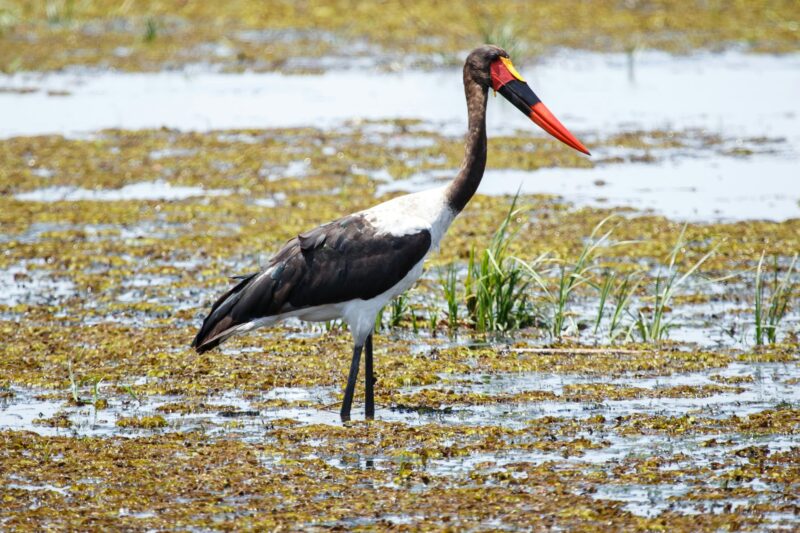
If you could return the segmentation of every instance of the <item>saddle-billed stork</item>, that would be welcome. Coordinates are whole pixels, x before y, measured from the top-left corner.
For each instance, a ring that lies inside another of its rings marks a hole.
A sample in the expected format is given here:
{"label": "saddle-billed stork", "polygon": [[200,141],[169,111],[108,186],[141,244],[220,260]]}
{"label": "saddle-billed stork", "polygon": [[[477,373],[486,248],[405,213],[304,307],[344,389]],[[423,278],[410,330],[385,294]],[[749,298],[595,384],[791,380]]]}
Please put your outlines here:
{"label": "saddle-billed stork", "polygon": [[200,354],[213,348],[229,338],[290,317],[311,321],[342,319],[348,324],[355,344],[340,415],[344,422],[349,418],[363,348],[365,352],[365,418],[374,419],[373,331],[376,317],[381,308],[413,285],[423,272],[424,259],[439,243],[449,226],[475,193],[483,176],[487,155],[486,116],[488,89],[498,92],[549,134],[571,147],[588,155],[588,151],[548,110],[516,70],[506,51],[496,46],[486,45],[473,50],[466,59],[463,74],[468,113],[468,126],[464,158],[458,173],[447,186],[398,197],[363,211],[349,215],[291,238],[260,272],[236,278],[239,282],[215,302],[192,344]]}

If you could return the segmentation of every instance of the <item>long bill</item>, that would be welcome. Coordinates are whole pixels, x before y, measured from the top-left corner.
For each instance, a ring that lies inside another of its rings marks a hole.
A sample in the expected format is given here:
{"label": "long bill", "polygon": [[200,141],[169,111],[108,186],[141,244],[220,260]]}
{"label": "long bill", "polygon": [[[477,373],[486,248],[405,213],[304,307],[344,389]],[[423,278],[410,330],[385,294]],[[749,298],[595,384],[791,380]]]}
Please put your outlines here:
{"label": "long bill", "polygon": [[505,57],[500,57],[491,64],[491,75],[493,88],[527,116],[535,123],[548,133],[565,144],[587,155],[591,155],[587,148],[559,121],[541,101],[517,71],[510,60]]}

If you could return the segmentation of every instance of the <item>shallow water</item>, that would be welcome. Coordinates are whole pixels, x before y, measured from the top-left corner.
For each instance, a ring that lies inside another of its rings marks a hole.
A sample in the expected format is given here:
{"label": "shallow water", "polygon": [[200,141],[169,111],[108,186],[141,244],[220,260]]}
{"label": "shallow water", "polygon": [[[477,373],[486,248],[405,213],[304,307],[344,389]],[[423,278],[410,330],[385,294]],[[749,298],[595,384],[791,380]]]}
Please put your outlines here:
{"label": "shallow water", "polygon": [[[716,393],[706,397],[677,397],[606,400],[601,402],[557,400],[476,405],[453,405],[430,409],[407,408],[401,405],[377,405],[377,418],[384,422],[401,422],[413,425],[438,424],[498,425],[519,429],[537,418],[552,416],[578,420],[600,415],[609,420],[631,414],[681,416],[688,414],[713,418],[744,416],[770,408],[782,402],[800,403],[800,389],[791,380],[800,377],[800,367],[794,363],[733,363],[727,368],[659,377],[624,377],[612,379],[575,374],[549,373],[442,375],[443,382],[432,386],[403,388],[400,393],[411,394],[423,389],[453,390],[462,393],[479,393],[491,396],[529,391],[550,391],[562,397],[566,385],[605,384],[651,390],[666,387],[715,385],[710,376],[734,377],[751,376],[753,381],[737,384],[743,390]],[[234,416],[254,423],[238,431],[244,436],[257,437],[263,430],[263,423],[286,418],[307,424],[341,424],[334,387],[311,388],[276,388],[254,397],[246,399],[236,392],[208,396],[202,401],[207,408],[204,412],[188,415],[177,413],[164,413],[172,431],[194,429],[204,423],[212,427],[223,425],[231,419],[230,411],[241,413]],[[116,428],[116,420],[122,416],[159,414],[159,407],[182,400],[180,396],[135,398],[111,396],[108,408],[97,411],[90,405],[71,407],[61,400],[39,398],[42,391],[13,388],[15,395],[0,406],[0,427],[30,430],[47,435],[62,432],[79,435],[132,434],[129,430]],[[74,424],[67,430],[32,424],[36,418],[48,418],[60,410],[65,410]],[[308,407],[259,408],[257,404],[273,400],[311,403]],[[363,407],[357,400],[352,411],[354,420],[363,419]],[[102,388],[99,397],[107,397]]]}
{"label": "shallow water", "polygon": [[44,261],[30,261],[20,264],[14,265],[6,269],[0,269],[0,292],[2,296],[2,305],[12,306],[20,304],[45,305],[57,305],[76,293],[76,287],[72,280],[53,276],[51,271],[39,269]]}
{"label": "shallow water", "polygon": [[[378,424],[400,422],[414,426],[433,424],[469,426],[489,425],[532,430],[529,438],[536,442],[534,429],[538,426],[551,427],[555,420],[582,420],[603,415],[604,423],[591,425],[571,436],[552,435],[553,442],[580,439],[593,447],[573,450],[535,446],[528,450],[514,448],[432,459],[421,466],[428,475],[455,481],[464,480],[477,473],[512,471],[521,464],[533,465],[552,464],[552,468],[576,468],[609,473],[608,482],[591,488],[592,498],[624,502],[624,509],[639,516],[656,516],[667,510],[683,514],[709,512],[726,504],[749,505],[759,498],[769,498],[774,489],[762,483],[749,485],[756,492],[747,498],[725,497],[721,499],[684,501],[679,497],[705,487],[713,491],[717,482],[683,476],[684,482],[639,484],[615,479],[613,472],[627,464],[660,457],[674,458],[659,467],[660,472],[712,467],[716,478],[747,463],[746,457],[737,458],[737,451],[765,445],[772,453],[790,450],[800,444],[800,436],[794,434],[765,436],[728,432],[677,436],[663,433],[627,435],[618,428],[625,417],[641,415],[690,416],[700,419],[724,419],[733,415],[743,417],[780,403],[800,401],[800,393],[790,380],[800,375],[797,363],[734,363],[726,368],[661,377],[623,377],[608,381],[576,374],[443,375],[444,381],[432,387],[493,395],[540,389],[561,394],[566,385],[603,382],[646,389],[680,385],[698,386],[716,383],[710,376],[735,377],[751,376],[753,381],[740,383],[743,393],[724,393],[696,399],[672,398],[593,402],[552,401],[478,406],[459,406],[433,411],[417,411],[384,406],[377,410]],[[180,396],[135,398],[111,393],[111,388],[99,387],[99,398],[106,398],[109,406],[99,411],[91,405],[70,406],[66,401],[38,391],[15,387],[9,390],[14,396],[0,400],[0,428],[35,432],[42,435],[146,437],[155,433],[203,431],[206,435],[240,439],[253,443],[269,441],[273,425],[287,419],[304,424],[341,425],[335,407],[322,407],[335,398],[335,388],[277,388],[247,399],[235,392],[202,398],[202,412],[183,414],[169,410],[184,401]],[[332,467],[345,470],[358,469],[394,470],[398,458],[391,455],[353,455],[353,451],[339,451],[323,438],[308,438],[296,444],[312,450],[306,459],[320,459]],[[162,415],[167,425],[158,429],[120,428],[116,423],[124,417]],[[316,407],[257,407],[260,401],[312,402]],[[71,424],[69,428],[50,427],[40,422],[60,413],[66,414]],[[20,486],[32,490],[51,490],[44,486],[27,484],[21,477]],[[354,419],[361,419],[361,404],[354,405]],[[796,523],[797,517],[785,516],[774,519]],[[412,393],[421,387],[409,387],[403,392]],[[82,389],[79,394],[86,398],[89,391]],[[263,460],[270,462],[280,459],[270,456]],[[572,489],[579,494],[583,489],[578,485]]]}
{"label": "shallow water", "polygon": [[656,487],[637,485],[607,485],[599,488],[592,496],[599,499],[622,501],[626,503],[625,509],[639,516],[651,517],[659,514],[671,506],[667,499],[682,496],[689,492],[690,487],[683,485],[666,486],[662,485]]}
{"label": "shallow water", "polygon": [[218,196],[230,194],[229,190],[207,190],[200,187],[175,186],[163,181],[144,182],[127,185],[119,189],[108,190],[104,189],[91,190],[77,187],[52,187],[16,194],[15,199],[23,201],[47,202],[66,201],[95,201],[170,200],[181,200],[198,196]]}
{"label": "shallow water", "polygon": [[[783,220],[800,216],[800,181],[794,178],[800,157],[800,100],[800,55],[751,55],[733,52],[675,57],[654,51],[635,54],[632,69],[625,55],[565,51],[522,69],[532,86],[555,113],[591,147],[593,136],[636,130],[685,130],[691,128],[723,137],[733,149],[741,144],[738,138],[771,139],[775,147],[743,157],[731,157],[701,146],[674,154],[664,152],[655,163],[608,165],[587,169],[552,168],[531,172],[490,168],[479,191],[485,194],[514,194],[521,185],[523,193],[555,193],[579,205],[630,206],[689,221],[768,219]],[[32,93],[0,92],[0,108],[4,109],[0,137],[46,134],[86,135],[103,128],[135,129],[165,127],[200,131],[231,128],[268,128],[305,125],[336,128],[353,119],[420,118],[422,126],[458,136],[464,131],[465,113],[460,71],[452,69],[379,73],[366,69],[349,69],[308,76],[271,73],[226,74],[203,71],[146,73],[78,72],[0,76],[0,87],[39,87]],[[185,198],[202,192],[164,185],[142,184],[131,185],[137,191],[90,191],[53,188],[18,195],[26,200],[142,198]],[[537,129],[501,98],[491,98],[488,120],[491,134]],[[434,175],[420,175],[403,182],[386,184],[383,190],[414,190],[431,186],[436,177],[450,178],[456,169]],[[614,147],[592,149],[600,159],[617,155]],[[47,95],[53,89],[67,94],[56,97]],[[298,169],[286,168],[287,177]]]}
{"label": "shallow water", "polygon": [[[750,158],[688,157],[656,163],[629,163],[585,169],[551,168],[534,171],[489,168],[479,189],[480,193],[494,195],[533,194],[555,194],[578,206],[631,206],[679,220],[699,222],[710,221],[766,220],[779,221],[800,217],[800,182],[797,178],[798,160],[793,154],[759,156]],[[423,174],[406,180],[387,183],[378,192],[425,190],[438,182],[435,176]]]}
{"label": "shallow water", "polygon": [[[461,74],[458,69],[377,73],[370,70],[330,71],[321,75],[285,75],[274,73],[223,74],[210,72],[172,71],[155,73],[75,72],[42,74],[30,73],[0,76],[0,87],[36,87],[41,90],[26,94],[0,93],[4,119],[0,127],[0,136],[86,133],[105,128],[135,129],[165,127],[196,130],[281,127],[306,125],[327,126],[358,118],[417,118],[453,129],[453,134],[461,134],[466,120]],[[564,51],[535,64],[520,67],[533,88],[566,125],[577,132],[642,128],[647,129],[700,127],[734,136],[791,136],[796,140],[800,134],[795,122],[800,110],[796,95],[800,87],[800,55],[751,55],[734,52],[677,56],[654,52],[636,54],[633,80],[624,55]],[[499,98],[491,101],[488,120],[491,133],[530,127],[516,109]],[[66,96],[48,97],[47,90],[68,91]]]}
{"label": "shallow water", "polygon": [[[749,56],[736,53],[674,57],[652,53],[640,54],[631,73],[623,55],[565,53],[523,70],[544,100],[573,130],[590,140],[617,131],[697,128],[723,136],[725,149],[738,147],[738,137],[770,137],[769,141],[743,145],[756,150],[749,156],[733,156],[700,144],[678,151],[654,150],[655,162],[599,165],[594,169],[488,170],[480,191],[489,194],[533,193],[556,194],[578,205],[627,205],[691,221],[764,219],[779,220],[800,216],[800,183],[793,177],[800,156],[796,93],[800,86],[800,56]],[[421,467],[426,473],[471,484],[470,475],[488,470],[501,471],[518,463],[608,472],[608,484],[592,485],[594,498],[624,502],[624,510],[650,517],[668,510],[690,514],[742,501],[751,504],[771,491],[761,486],[756,497],[679,505],[674,501],[693,489],[713,487],[718,481],[695,478],[693,484],[669,483],[640,484],[614,478],[615,468],[645,458],[684,456],[684,463],[661,468],[717,464],[726,473],[740,460],[730,454],[747,446],[767,446],[771,451],[796,449],[800,440],[795,432],[761,435],[723,429],[717,434],[624,433],[625,423],[633,417],[698,418],[712,428],[729,420],[800,403],[797,363],[735,363],[723,368],[664,376],[627,374],[617,377],[573,373],[441,374],[439,383],[395,390],[397,402],[380,402],[373,430],[390,427],[431,432],[455,427],[455,447],[468,443],[471,430],[489,428],[518,431],[529,450],[497,441],[493,450],[435,458]],[[31,94],[0,93],[0,136],[49,133],[89,136],[102,127],[206,129],[311,125],[345,129],[352,118],[420,117],[419,130],[440,129],[459,136],[464,122],[459,72],[452,70],[382,74],[355,70],[312,76],[198,73],[120,74],[69,73],[0,77],[0,86],[33,85],[41,89]],[[270,442],[281,427],[339,429],[338,387],[280,388],[258,392],[210,393],[203,397],[125,395],[119,382],[100,387],[98,395],[109,403],[102,409],[70,402],[66,381],[61,391],[0,387],[0,429],[50,436],[147,438],[200,431],[205,436],[259,443]],[[202,259],[178,261],[166,256],[150,265],[175,267],[165,273],[148,272],[103,289],[115,304],[158,303],[171,310],[175,324],[199,318],[190,316],[211,289],[180,287],[180,268],[195,268]],[[24,202],[184,200],[188,198],[232,194],[231,190],[181,186],[161,181],[134,183],[118,189],[50,187],[15,195]],[[58,305],[84,289],[33,262],[19,262],[0,272],[0,304]],[[708,347],[718,343],[747,349],[750,341],[719,341],[716,320],[720,330],[745,303],[739,300],[676,306],[671,338]],[[337,469],[397,469],[397,457],[384,450],[370,457],[343,451],[354,436],[304,438],[297,433],[297,451]],[[166,222],[131,225],[110,236],[102,224],[36,224],[15,241],[36,242],[48,231],[81,229],[87,241],[136,237],[169,238],[175,228]],[[539,401],[482,401],[418,405],[401,403],[426,389],[495,396],[542,390],[560,397]],[[633,399],[580,401],[565,396],[575,385],[635,387],[647,392]],[[489,124],[495,134],[531,127],[515,110],[493,98]],[[370,173],[386,190],[423,188],[453,174],[439,171],[395,183],[387,171]],[[647,394],[666,387],[714,387],[721,378],[745,378],[743,382],[703,398],[690,393],[648,398]],[[258,174],[266,180],[306,176],[312,168],[304,158]],[[163,415],[166,426],[154,429],[117,426],[120,419]],[[85,323],[131,320],[138,327],[149,326],[148,318],[119,316],[101,309]],[[247,199],[266,210],[284,204],[289,196],[280,192]],[[389,142],[397,146],[431,147],[432,139],[405,135]],[[12,488],[34,491],[66,491],[62,487],[27,482],[22,476]],[[149,158],[156,161],[194,152],[169,149],[150,152]],[[434,357],[439,344],[409,348],[422,357]],[[203,408],[187,414],[169,408],[199,401]],[[609,147],[596,150],[601,158],[617,156],[625,150]],[[261,142],[256,135],[221,132],[242,141]],[[280,335],[314,338],[314,332],[282,330]],[[354,421],[363,419],[363,404],[355,402]],[[577,433],[559,433],[561,425],[578,425]],[[414,522],[405,515],[386,518],[393,523]],[[265,453],[264,464],[277,464],[281,458]],[[81,384],[80,397],[89,400],[92,390]],[[571,439],[584,439],[588,447],[568,446]],[[796,516],[775,516],[774,521],[797,522]],[[786,332],[798,320],[793,314],[786,319]],[[64,96],[47,96],[50,89],[68,91]],[[722,292],[706,285],[698,294]],[[137,385],[161,378],[149,377],[133,382]],[[150,318],[163,322],[161,311]],[[706,446],[715,437],[724,442]]]}

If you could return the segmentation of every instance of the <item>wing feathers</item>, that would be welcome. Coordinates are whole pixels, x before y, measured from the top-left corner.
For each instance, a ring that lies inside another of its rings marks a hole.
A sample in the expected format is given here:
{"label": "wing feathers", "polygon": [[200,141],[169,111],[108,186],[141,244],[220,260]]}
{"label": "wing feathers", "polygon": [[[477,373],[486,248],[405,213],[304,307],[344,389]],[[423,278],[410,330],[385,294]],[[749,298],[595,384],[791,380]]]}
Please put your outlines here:
{"label": "wing feathers", "polygon": [[400,281],[431,249],[431,230],[422,228],[417,232],[399,236],[379,232],[361,215],[352,215],[332,223],[321,226],[290,240],[273,258],[263,272],[242,277],[238,284],[216,301],[192,344],[200,351],[207,351],[222,342],[235,332],[236,327],[258,319],[309,307],[358,299],[370,299],[388,290]]}

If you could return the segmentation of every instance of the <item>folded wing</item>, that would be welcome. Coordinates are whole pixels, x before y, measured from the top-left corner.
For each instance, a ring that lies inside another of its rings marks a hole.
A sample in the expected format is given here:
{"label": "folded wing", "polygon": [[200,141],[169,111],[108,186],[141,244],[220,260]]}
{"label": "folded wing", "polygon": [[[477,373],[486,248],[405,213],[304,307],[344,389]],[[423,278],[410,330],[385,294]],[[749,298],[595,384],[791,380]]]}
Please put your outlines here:
{"label": "folded wing", "polygon": [[379,231],[360,214],[354,214],[324,225],[291,239],[270,261],[267,267],[261,272],[238,278],[238,283],[215,302],[192,344],[200,353],[216,346],[237,332],[237,328],[259,319],[316,306],[343,302],[358,299],[370,299],[392,288],[424,257],[431,247],[431,234],[428,228],[422,227],[418,230],[398,235]]}

